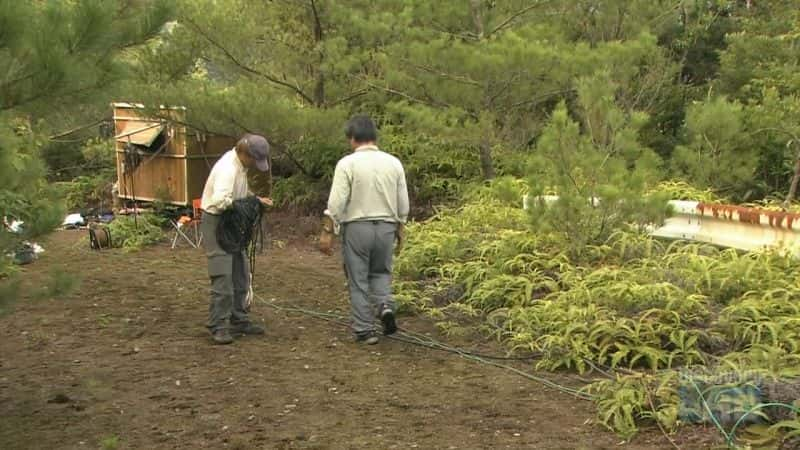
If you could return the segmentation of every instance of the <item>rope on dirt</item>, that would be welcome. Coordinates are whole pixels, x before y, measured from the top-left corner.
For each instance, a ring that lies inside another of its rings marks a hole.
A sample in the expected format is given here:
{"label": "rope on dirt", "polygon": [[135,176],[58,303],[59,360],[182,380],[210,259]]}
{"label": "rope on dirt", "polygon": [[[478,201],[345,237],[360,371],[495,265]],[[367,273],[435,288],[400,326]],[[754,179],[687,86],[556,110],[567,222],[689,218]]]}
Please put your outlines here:
{"label": "rope on dirt", "polygon": [[[409,330],[399,329],[399,336],[395,335],[386,336],[390,339],[409,344],[456,354],[466,359],[483,364],[508,370],[518,375],[580,399],[590,401],[594,400],[594,396],[583,391],[558,384],[544,378],[539,377],[506,364],[491,360],[492,359],[512,359],[508,357],[494,357],[479,354],[442,343],[431,338]],[[302,308],[283,306],[270,302],[255,294],[254,297],[265,305],[281,311],[299,313],[347,327],[350,325],[343,316],[335,314],[316,311]],[[527,357],[524,359],[531,359],[534,357]]]}

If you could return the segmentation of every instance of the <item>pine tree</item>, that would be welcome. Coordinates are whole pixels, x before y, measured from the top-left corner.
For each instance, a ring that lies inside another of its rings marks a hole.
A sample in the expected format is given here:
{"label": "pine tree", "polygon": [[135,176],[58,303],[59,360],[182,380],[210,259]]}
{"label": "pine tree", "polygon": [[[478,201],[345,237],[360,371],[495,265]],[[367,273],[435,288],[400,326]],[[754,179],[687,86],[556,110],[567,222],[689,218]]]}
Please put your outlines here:
{"label": "pine tree", "polygon": [[[653,151],[639,143],[639,131],[648,119],[645,113],[627,112],[616,104],[615,96],[619,88],[612,80],[608,72],[601,72],[595,75],[581,78],[578,82],[578,121],[572,119],[564,101],[557,106],[537,145],[535,158],[531,162],[529,172],[531,218],[540,229],[562,234],[577,254],[582,252],[586,244],[601,244],[616,230],[632,225],[643,226],[661,221],[666,211],[665,198],[655,195],[644,195],[660,178],[661,161]],[[557,200],[549,203],[547,195],[557,195]]]}
{"label": "pine tree", "polygon": [[474,149],[480,160],[484,178],[491,179],[496,173],[494,157],[497,151],[525,149],[535,142],[553,107],[563,98],[573,99],[576,87],[573,80],[603,69],[608,70],[613,80],[623,87],[618,93],[621,101],[628,108],[645,109],[655,104],[653,100],[663,85],[675,82],[669,77],[675,72],[653,36],[643,33],[622,42],[575,43],[560,22],[552,19],[549,2],[520,1],[498,2],[473,1],[469,2],[442,1],[438,2],[406,2],[406,10],[398,17],[399,27],[407,31],[403,39],[386,50],[383,60],[382,78],[374,81],[374,86],[385,91],[393,102],[389,110],[416,132],[435,136],[444,141]]}
{"label": "pine tree", "polygon": [[362,109],[371,89],[362,79],[364,75],[377,72],[374,55],[397,34],[386,25],[386,19],[396,7],[381,8],[367,0],[281,0],[266,2],[239,0],[186,0],[179,3],[177,24],[163,42],[137,54],[138,77],[132,84],[137,96],[134,100],[152,104],[169,104],[186,106],[189,124],[203,131],[237,136],[246,131],[264,133],[274,145],[277,156],[295,166],[293,170],[312,180],[330,176],[331,169],[345,148],[342,125],[351,112]]}
{"label": "pine tree", "polygon": [[[63,218],[60,200],[45,178],[46,169],[39,155],[39,150],[53,130],[53,123],[69,123],[62,116],[76,116],[82,105],[98,103],[96,96],[123,80],[126,70],[126,61],[121,56],[129,49],[149,39],[161,29],[169,14],[166,3],[144,1],[134,2],[95,0],[75,2],[23,2],[11,0],[0,0],[0,67],[5,68],[0,75],[0,217],[25,221],[22,234],[11,234],[3,227],[0,231],[0,284],[6,289],[11,269],[6,255],[14,250],[21,239],[30,238],[51,230]],[[2,300],[9,300],[12,296],[5,291]]]}
{"label": "pine tree", "polygon": [[758,163],[758,154],[743,137],[745,133],[743,108],[740,103],[729,101],[722,96],[688,107],[686,121],[687,145],[678,146],[673,156],[673,163],[679,174],[684,175],[696,185],[703,188],[712,187],[722,192],[730,193],[740,191],[741,186],[751,183]]}

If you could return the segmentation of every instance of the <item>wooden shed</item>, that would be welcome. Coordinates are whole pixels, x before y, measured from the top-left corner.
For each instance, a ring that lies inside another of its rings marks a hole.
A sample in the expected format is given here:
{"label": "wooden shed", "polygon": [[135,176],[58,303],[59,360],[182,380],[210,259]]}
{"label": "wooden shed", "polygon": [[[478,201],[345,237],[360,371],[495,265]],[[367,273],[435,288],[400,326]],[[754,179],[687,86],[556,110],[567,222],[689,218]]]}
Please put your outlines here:
{"label": "wooden shed", "polygon": [[201,197],[205,181],[218,158],[235,145],[235,139],[229,137],[203,134],[181,124],[186,108],[161,108],[163,118],[147,117],[143,104],[112,103],[115,136],[118,194],[121,199],[150,202],[158,200],[176,205],[190,206],[193,200]]}

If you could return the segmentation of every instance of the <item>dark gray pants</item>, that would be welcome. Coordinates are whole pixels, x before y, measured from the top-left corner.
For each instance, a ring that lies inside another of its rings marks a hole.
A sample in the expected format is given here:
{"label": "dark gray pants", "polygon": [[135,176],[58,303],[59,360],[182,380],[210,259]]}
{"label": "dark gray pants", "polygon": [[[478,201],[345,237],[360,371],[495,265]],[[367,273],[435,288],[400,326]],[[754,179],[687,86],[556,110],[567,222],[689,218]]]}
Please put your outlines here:
{"label": "dark gray pants", "polygon": [[391,290],[393,252],[397,229],[397,224],[380,221],[361,221],[348,223],[343,226],[343,254],[350,292],[353,331],[357,334],[374,331],[374,320],[382,307],[388,307],[395,311],[396,307]]}
{"label": "dark gray pants", "polygon": [[244,252],[233,254],[225,252],[219,245],[216,238],[216,230],[221,216],[204,213],[201,226],[204,247],[208,260],[208,271],[211,283],[209,313],[207,327],[213,332],[218,329],[227,328],[229,323],[233,325],[243,324],[249,321],[245,305],[246,299],[249,289],[250,278],[249,262]]}

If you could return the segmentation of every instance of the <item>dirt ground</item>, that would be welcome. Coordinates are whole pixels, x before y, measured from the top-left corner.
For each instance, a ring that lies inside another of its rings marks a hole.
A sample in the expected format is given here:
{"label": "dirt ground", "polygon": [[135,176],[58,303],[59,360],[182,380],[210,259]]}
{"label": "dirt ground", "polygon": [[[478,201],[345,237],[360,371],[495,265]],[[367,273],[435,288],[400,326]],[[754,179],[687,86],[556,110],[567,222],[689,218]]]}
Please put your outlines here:
{"label": "dirt ground", "polygon": [[[82,240],[85,232],[63,230],[42,241],[47,251],[40,260],[25,268],[26,292],[39,292],[53,270],[60,269],[81,278],[76,292],[50,299],[23,298],[10,314],[0,318],[0,449],[87,449],[104,448],[135,449],[524,449],[670,449],[670,444],[657,429],[644,430],[628,444],[593,423],[594,405],[537,384],[508,371],[479,364],[456,356],[386,339],[373,348],[354,344],[346,328],[299,314],[279,312],[259,302],[253,306],[252,316],[264,321],[268,330],[265,337],[239,339],[232,346],[213,346],[203,326],[207,310],[207,280],[203,252],[183,246],[173,251],[166,244],[130,254],[117,250],[92,253]],[[345,313],[347,309],[340,258],[318,254],[301,236],[281,239],[256,262],[256,293],[278,304]],[[712,430],[696,428],[674,437],[681,448],[707,448],[719,442]],[[428,319],[418,317],[399,317],[401,326],[457,345],[476,345],[439,336]],[[566,384],[576,381],[569,375],[539,374]],[[483,345],[483,350],[502,354],[502,348]],[[303,226],[290,228],[302,234]]]}

